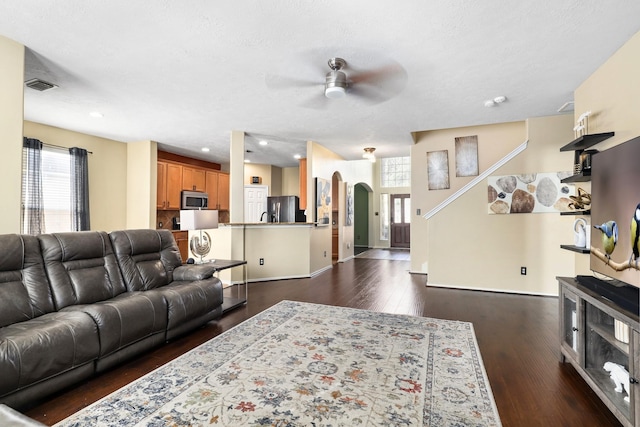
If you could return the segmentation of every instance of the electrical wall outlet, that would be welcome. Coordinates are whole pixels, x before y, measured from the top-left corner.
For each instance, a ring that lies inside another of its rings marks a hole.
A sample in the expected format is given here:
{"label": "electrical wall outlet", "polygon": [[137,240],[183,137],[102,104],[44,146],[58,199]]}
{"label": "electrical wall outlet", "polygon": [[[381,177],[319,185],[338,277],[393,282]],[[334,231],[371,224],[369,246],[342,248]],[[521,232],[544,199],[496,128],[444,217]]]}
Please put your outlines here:
{"label": "electrical wall outlet", "polygon": [[327,255],[327,253],[325,250],[324,252],[324,257],[328,256]]}
{"label": "electrical wall outlet", "polygon": [[526,275],[527,273],[527,267],[521,267],[521,275]]}
{"label": "electrical wall outlet", "polygon": [[259,265],[264,265],[264,258],[260,258],[259,261]]}

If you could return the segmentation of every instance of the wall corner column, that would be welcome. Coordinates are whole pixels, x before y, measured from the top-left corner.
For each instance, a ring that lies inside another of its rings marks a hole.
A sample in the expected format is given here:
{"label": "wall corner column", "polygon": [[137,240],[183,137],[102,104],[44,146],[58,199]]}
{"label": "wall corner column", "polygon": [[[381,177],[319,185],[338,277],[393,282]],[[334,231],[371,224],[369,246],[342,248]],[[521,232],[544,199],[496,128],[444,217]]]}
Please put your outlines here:
{"label": "wall corner column", "polygon": [[24,115],[24,72],[25,50],[23,45],[0,35],[0,94],[0,140],[2,144],[3,153],[0,162],[0,180],[3,184],[0,190],[0,196],[3,201],[3,208],[0,212],[0,234],[21,232],[21,195],[22,163],[22,146]]}

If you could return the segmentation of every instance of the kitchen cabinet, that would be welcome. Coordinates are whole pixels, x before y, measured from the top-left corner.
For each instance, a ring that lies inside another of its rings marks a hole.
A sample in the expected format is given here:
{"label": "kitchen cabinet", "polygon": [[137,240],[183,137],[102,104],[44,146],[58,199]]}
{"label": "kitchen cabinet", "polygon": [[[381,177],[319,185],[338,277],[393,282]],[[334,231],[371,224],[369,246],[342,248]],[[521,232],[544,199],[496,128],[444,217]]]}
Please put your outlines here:
{"label": "kitchen cabinet", "polygon": [[189,256],[189,248],[188,231],[172,231],[173,235],[179,249],[180,254],[183,263],[185,263]]}
{"label": "kitchen cabinet", "polygon": [[218,192],[218,210],[230,210],[230,179],[229,174],[223,173],[219,173]]}
{"label": "kitchen cabinet", "polygon": [[184,166],[182,166],[182,190],[195,191],[206,191],[206,170],[199,168]]}
{"label": "kitchen cabinet", "polygon": [[229,174],[215,171],[206,171],[205,178],[206,183],[205,188],[209,198],[209,209],[229,210]]}
{"label": "kitchen cabinet", "polygon": [[173,210],[180,209],[180,193],[182,185],[182,168],[180,165],[168,162],[163,162],[159,161],[157,165],[157,209],[164,210]]}

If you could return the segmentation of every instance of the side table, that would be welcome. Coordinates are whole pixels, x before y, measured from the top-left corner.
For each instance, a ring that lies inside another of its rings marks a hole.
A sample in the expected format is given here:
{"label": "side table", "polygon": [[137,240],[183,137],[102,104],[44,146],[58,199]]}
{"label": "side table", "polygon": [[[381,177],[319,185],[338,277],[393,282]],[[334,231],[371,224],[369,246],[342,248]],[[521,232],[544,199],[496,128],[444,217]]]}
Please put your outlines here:
{"label": "side table", "polygon": [[215,268],[215,273],[227,269],[242,266],[243,270],[243,280],[241,284],[234,284],[223,289],[223,314],[241,305],[246,304],[248,297],[247,261],[243,260],[232,260],[216,259],[206,263]]}

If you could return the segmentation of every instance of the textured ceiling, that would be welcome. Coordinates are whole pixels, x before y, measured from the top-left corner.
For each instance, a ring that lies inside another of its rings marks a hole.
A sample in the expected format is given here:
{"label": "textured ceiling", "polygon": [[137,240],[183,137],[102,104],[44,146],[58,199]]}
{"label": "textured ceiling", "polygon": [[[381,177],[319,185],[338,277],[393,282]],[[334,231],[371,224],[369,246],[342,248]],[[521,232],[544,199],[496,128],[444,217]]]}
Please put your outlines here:
{"label": "textured ceiling", "polygon": [[[314,140],[347,159],[360,159],[365,146],[374,146],[379,157],[410,155],[411,132],[518,120],[554,114],[561,105],[573,99],[573,91],[640,28],[640,2],[635,0],[551,0],[531,2],[504,0],[468,1],[458,0],[406,1],[254,0],[216,1],[68,0],[64,1],[4,0],[0,3],[0,34],[27,46],[25,80],[36,77],[58,84],[59,88],[41,93],[25,87],[25,119],[125,142],[153,140],[169,151],[223,163],[228,163],[230,131],[241,130],[251,135],[247,144],[254,162],[288,166],[296,164],[292,154],[304,154],[306,140]],[[347,98],[336,100],[322,98],[328,59],[336,55],[347,60],[347,75],[391,68],[394,72],[382,80],[354,85]],[[493,109],[484,107],[484,100],[504,94],[509,100]],[[256,145],[262,137],[272,142],[266,147]],[[105,115],[99,119],[88,116],[95,110]],[[210,153],[201,153],[201,147],[210,147]]]}

